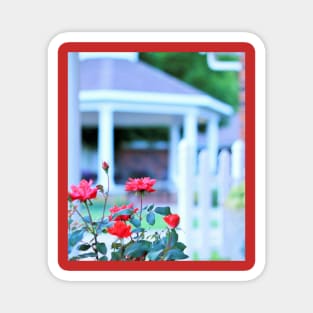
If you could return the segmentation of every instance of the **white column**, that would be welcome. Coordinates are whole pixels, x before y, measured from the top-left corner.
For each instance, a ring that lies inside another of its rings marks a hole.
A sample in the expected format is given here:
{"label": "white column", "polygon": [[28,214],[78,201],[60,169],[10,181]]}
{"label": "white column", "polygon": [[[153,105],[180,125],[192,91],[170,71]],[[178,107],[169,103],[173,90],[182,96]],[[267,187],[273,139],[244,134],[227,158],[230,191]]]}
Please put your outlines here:
{"label": "white column", "polygon": [[171,124],[169,131],[169,144],[168,167],[169,165],[168,171],[169,175],[169,179],[172,183],[176,183],[177,181],[177,168],[178,156],[177,158],[178,150],[178,146],[180,138],[180,128],[178,124],[177,123],[172,125]]}
{"label": "white column", "polygon": [[190,113],[189,113],[184,116],[184,132],[183,130],[184,135],[184,139],[186,139],[187,145],[190,147],[191,151],[191,155],[190,166],[192,169],[192,173],[195,174],[196,172],[197,155],[198,139],[197,118],[196,114],[194,112]]}
{"label": "white column", "polygon": [[207,147],[209,151],[210,167],[211,174],[215,174],[216,173],[217,165],[218,145],[219,129],[218,122],[219,124],[219,118],[216,116],[214,116],[208,121],[207,126],[207,131],[206,135],[207,141]]}
{"label": "white column", "polygon": [[177,212],[180,216],[181,220],[180,224],[180,228],[183,230],[179,232],[180,241],[185,243],[187,247],[186,250],[186,254],[192,257],[193,249],[194,246],[193,241],[193,237],[192,224],[194,209],[194,201],[193,203],[194,196],[195,176],[193,170],[191,166],[189,166],[192,162],[192,146],[190,146],[186,139],[182,139],[179,144],[178,151],[178,171],[177,196]]}
{"label": "white column", "polygon": [[99,112],[98,135],[98,183],[106,186],[105,174],[103,170],[101,165],[104,160],[109,164],[110,187],[114,187],[114,125],[113,112],[110,107],[103,107]]}
{"label": "white column", "polygon": [[233,180],[235,184],[240,183],[244,179],[245,173],[245,147],[244,143],[241,139],[237,139],[233,144],[231,148],[232,154],[232,158],[231,162],[232,166],[231,169],[231,173]]}
{"label": "white column", "polygon": [[77,184],[79,183],[81,176],[80,160],[81,148],[81,126],[80,121],[79,98],[79,61],[77,53],[69,53],[68,62],[68,185]]}

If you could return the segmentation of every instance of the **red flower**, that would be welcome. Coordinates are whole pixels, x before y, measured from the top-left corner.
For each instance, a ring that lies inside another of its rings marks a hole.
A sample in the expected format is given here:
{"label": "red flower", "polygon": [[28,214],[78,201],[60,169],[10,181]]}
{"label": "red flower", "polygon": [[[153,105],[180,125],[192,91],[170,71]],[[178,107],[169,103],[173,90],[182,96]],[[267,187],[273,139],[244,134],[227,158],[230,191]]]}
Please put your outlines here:
{"label": "red flower", "polygon": [[70,196],[72,200],[79,200],[82,202],[87,201],[85,200],[96,198],[97,194],[97,188],[91,188],[93,181],[91,180],[90,179],[88,183],[85,179],[81,180],[81,181],[78,186],[73,185],[72,184],[71,189],[73,191],[69,192],[69,196]]}
{"label": "red flower", "polygon": [[129,178],[127,182],[126,181],[125,189],[126,191],[141,192],[147,191],[148,192],[152,192],[156,191],[152,188],[153,186],[156,182],[156,180],[149,177],[145,177],[141,178]]}
{"label": "red flower", "polygon": [[138,210],[138,208],[133,209],[133,204],[128,204],[130,205],[123,205],[120,207],[119,207],[115,205],[110,209],[111,215],[109,217],[110,220],[112,220],[112,216],[116,213],[122,210],[131,209],[133,210],[131,214],[126,215],[120,215],[118,216],[113,220],[118,221],[126,221],[130,219],[131,215],[137,212]]}
{"label": "red flower", "polygon": [[166,223],[172,228],[176,228],[178,225],[180,221],[180,219],[179,215],[175,214],[171,214],[169,215],[168,215],[163,218]]}
{"label": "red flower", "polygon": [[126,225],[126,223],[122,221],[116,221],[112,227],[108,228],[108,233],[111,233],[109,234],[114,235],[120,238],[126,238],[130,236],[131,234],[131,227],[130,225]]}

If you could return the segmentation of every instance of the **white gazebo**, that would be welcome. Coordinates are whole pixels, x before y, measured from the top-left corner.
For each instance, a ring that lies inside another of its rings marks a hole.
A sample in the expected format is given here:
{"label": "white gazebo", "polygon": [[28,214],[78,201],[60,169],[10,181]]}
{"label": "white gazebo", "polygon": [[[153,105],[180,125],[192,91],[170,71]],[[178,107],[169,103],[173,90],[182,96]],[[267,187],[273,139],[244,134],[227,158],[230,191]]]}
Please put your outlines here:
{"label": "white gazebo", "polygon": [[[157,69],[138,60],[136,53],[100,54],[83,54],[69,53],[69,72],[68,135],[69,139],[68,162],[68,170],[69,184],[77,183],[80,179],[80,163],[79,158],[81,147],[80,128],[84,125],[92,125],[98,127],[98,160],[104,160],[110,164],[111,177],[114,178],[114,127],[131,127],[160,126],[169,128],[168,173],[169,181],[175,184],[177,175],[178,144],[181,139],[180,129],[183,129],[182,136],[189,144],[192,150],[193,166],[196,166],[198,147],[198,123],[206,123],[206,147],[209,151],[210,157],[210,170],[214,173],[217,165],[219,121],[222,115],[229,116],[233,114],[233,110],[228,104],[224,103]],[[98,183],[102,183],[104,177],[99,163]],[[112,188],[117,187],[111,178]]]}

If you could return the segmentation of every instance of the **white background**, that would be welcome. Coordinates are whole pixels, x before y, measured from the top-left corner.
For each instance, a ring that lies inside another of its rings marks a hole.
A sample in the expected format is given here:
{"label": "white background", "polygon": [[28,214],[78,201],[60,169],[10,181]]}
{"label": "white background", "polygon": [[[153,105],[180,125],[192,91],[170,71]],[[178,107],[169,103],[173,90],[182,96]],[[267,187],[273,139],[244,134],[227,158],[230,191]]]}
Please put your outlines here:
{"label": "white background", "polygon": [[[181,1],[115,1],[77,1],[30,1],[3,2],[0,6],[1,41],[0,68],[0,121],[1,155],[0,169],[1,177],[1,304],[3,312],[56,312],[66,310],[71,312],[116,311],[136,312],[141,311],[157,312],[161,311],[248,312],[264,312],[276,310],[283,312],[308,312],[312,310],[310,280],[312,276],[312,216],[312,123],[312,25],[309,1],[299,1],[290,3],[267,1],[238,1],[234,2],[218,1],[211,3],[207,1],[194,1],[185,3]],[[142,283],[64,282],[52,277],[47,266],[47,102],[47,48],[50,38],[63,31],[248,31],[257,34],[267,46],[267,266],[262,276],[250,282],[162,283],[150,282]]]}

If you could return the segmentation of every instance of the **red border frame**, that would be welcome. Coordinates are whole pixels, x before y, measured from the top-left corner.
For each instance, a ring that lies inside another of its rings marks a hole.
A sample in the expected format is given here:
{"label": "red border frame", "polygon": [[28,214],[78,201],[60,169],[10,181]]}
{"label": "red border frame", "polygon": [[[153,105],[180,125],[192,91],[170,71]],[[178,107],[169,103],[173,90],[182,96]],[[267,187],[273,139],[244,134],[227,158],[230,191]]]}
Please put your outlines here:
{"label": "red border frame", "polygon": [[[58,51],[58,263],[62,269],[72,271],[145,271],[149,270],[154,271],[160,270],[166,271],[243,271],[251,269],[255,263],[255,49],[251,44],[243,42],[150,42],[69,42],[61,45]],[[130,262],[112,261],[108,262],[86,261],[68,261],[68,237],[67,233],[68,209],[67,199],[68,195],[68,183],[67,170],[68,146],[67,126],[68,120],[68,52],[115,52],[117,51],[124,52],[197,52],[201,51],[220,52],[245,52],[245,91],[245,113],[246,169],[246,204],[245,217],[246,223],[245,228],[246,256],[244,261],[189,261],[177,262],[173,261],[161,262],[156,261],[148,262]]]}

